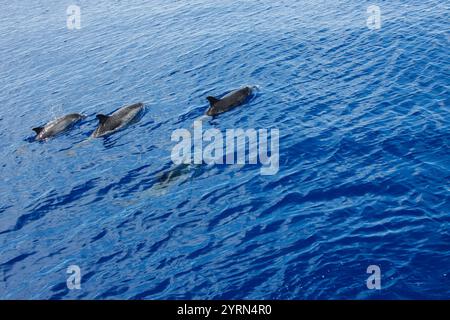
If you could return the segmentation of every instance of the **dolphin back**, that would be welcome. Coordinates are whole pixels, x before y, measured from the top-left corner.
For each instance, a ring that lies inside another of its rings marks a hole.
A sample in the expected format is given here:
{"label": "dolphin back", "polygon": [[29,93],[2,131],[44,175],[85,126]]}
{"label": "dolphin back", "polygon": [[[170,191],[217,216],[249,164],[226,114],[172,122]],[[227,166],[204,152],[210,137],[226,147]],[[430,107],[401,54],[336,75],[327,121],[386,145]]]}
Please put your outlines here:
{"label": "dolphin back", "polygon": [[45,126],[33,128],[37,135],[36,134],[35,140],[44,140],[48,138],[52,137],[67,130],[80,120],[85,118],[87,116],[80,114],[76,113],[72,113],[56,119],[46,124]]}
{"label": "dolphin back", "polygon": [[248,86],[232,91],[220,99],[213,97],[206,97],[210,103],[210,107],[207,111],[206,115],[213,116],[228,111],[244,103],[252,93],[252,89]]}
{"label": "dolphin back", "polygon": [[99,124],[95,131],[93,132],[92,137],[99,137],[107,135],[112,133],[122,128],[134,120],[144,107],[143,103],[137,103],[132,105],[123,107],[116,111],[110,115],[105,115],[101,114],[97,115],[97,119],[99,120]]}

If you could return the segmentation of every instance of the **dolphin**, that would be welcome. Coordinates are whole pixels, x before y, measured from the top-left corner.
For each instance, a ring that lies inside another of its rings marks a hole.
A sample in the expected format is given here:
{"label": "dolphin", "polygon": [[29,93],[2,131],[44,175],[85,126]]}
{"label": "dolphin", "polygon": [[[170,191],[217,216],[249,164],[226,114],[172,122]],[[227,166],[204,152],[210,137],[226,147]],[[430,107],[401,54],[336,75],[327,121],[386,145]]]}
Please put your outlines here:
{"label": "dolphin", "polygon": [[123,107],[119,109],[110,115],[99,114],[96,116],[99,121],[99,125],[98,126],[91,136],[91,137],[95,138],[107,135],[121,129],[134,120],[143,108],[144,107],[143,103],[137,103],[132,105]]}
{"label": "dolphin", "polygon": [[68,129],[73,125],[80,120],[85,118],[87,116],[77,113],[72,113],[74,114],[69,114],[51,121],[43,126],[38,127],[31,129],[37,133],[35,140],[40,141],[47,139],[56,135]]}
{"label": "dolphin", "polygon": [[207,99],[209,101],[210,105],[209,109],[205,112],[209,116],[214,116],[223,113],[232,109],[244,103],[252,93],[252,89],[248,86],[235,90],[229,93],[220,99],[212,96],[208,96]]}

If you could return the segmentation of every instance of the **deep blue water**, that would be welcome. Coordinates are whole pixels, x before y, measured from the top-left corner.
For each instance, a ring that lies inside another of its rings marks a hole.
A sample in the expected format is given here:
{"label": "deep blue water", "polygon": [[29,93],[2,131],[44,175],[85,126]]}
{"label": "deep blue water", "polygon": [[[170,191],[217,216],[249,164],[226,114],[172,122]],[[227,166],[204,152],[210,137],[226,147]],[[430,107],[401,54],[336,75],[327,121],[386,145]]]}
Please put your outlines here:
{"label": "deep blue water", "polygon": [[[0,298],[7,299],[219,299],[331,299],[441,299],[450,297],[450,95],[449,32],[450,10],[448,1],[272,1],[268,0],[116,1],[77,1],[81,9],[81,30],[66,29],[66,9],[73,1],[28,1],[1,2],[0,19],[0,168]],[[209,128],[278,128],[280,132],[280,171],[274,176],[262,176],[258,165],[191,166],[171,173],[172,130],[190,127],[208,106],[205,96],[221,94],[246,84],[258,86],[258,94],[251,102],[204,124]],[[137,123],[105,139],[87,140],[97,124],[95,113],[110,113],[121,106],[143,101],[147,111]],[[44,143],[34,143],[31,128],[69,112],[83,112],[89,117],[74,129]],[[374,3],[381,7],[382,23],[380,30],[368,29],[366,8]],[[81,290],[68,290],[66,268],[72,264],[81,266]],[[380,266],[382,290],[368,290],[366,284],[368,265]]]}

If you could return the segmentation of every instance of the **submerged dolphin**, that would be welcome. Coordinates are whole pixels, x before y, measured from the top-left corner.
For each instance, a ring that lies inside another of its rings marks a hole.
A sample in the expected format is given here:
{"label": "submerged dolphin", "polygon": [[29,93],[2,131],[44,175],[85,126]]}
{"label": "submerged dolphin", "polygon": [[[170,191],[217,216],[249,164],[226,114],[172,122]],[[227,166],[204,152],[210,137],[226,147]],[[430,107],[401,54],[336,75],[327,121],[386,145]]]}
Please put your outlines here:
{"label": "submerged dolphin", "polygon": [[210,96],[207,97],[211,107],[207,110],[206,114],[209,116],[214,116],[225,112],[244,103],[252,93],[252,89],[247,86],[240,89],[231,92],[226,95],[220,99]]}
{"label": "submerged dolphin", "polygon": [[97,114],[97,119],[99,120],[99,124],[95,131],[93,132],[92,137],[100,137],[114,132],[124,127],[132,121],[139,113],[144,107],[143,103],[137,103],[132,105],[121,108],[110,115]]}
{"label": "submerged dolphin", "polygon": [[80,120],[85,118],[87,116],[76,113],[72,113],[74,114],[69,114],[49,122],[45,125],[31,129],[37,133],[35,140],[39,141],[44,140],[51,137],[56,135],[68,129],[73,125]]}

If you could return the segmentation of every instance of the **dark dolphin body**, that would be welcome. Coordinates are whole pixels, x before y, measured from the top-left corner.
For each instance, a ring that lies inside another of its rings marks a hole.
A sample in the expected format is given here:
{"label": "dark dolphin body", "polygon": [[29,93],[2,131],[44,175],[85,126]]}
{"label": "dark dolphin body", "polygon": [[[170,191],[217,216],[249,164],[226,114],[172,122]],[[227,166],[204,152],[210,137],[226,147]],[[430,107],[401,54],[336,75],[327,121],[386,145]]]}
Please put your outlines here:
{"label": "dark dolphin body", "polygon": [[121,129],[131,122],[140,112],[144,107],[143,103],[137,103],[132,105],[121,108],[110,115],[97,114],[97,119],[99,120],[99,124],[95,131],[93,132],[92,137],[99,137],[110,134],[116,131]]}
{"label": "dark dolphin body", "polygon": [[247,86],[240,89],[231,92],[220,99],[214,98],[216,97],[208,96],[207,98],[210,103],[210,107],[206,113],[209,116],[214,116],[225,112],[244,103],[252,93],[252,89]]}
{"label": "dark dolphin body", "polygon": [[76,113],[72,113],[74,114],[69,114],[62,117],[54,120],[50,122],[43,126],[31,129],[37,133],[35,140],[41,141],[47,139],[56,135],[68,129],[73,125],[80,120],[85,118],[86,116]]}

